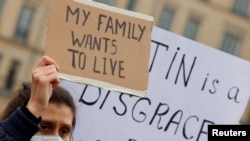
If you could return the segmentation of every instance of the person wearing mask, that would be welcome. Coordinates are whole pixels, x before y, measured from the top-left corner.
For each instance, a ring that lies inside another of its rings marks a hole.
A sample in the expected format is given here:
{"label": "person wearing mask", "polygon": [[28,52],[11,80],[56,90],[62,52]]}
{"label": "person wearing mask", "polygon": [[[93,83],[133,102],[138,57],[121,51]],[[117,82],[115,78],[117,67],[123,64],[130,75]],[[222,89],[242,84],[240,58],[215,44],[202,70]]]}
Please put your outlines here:
{"label": "person wearing mask", "polygon": [[0,141],[30,141],[34,135],[52,135],[57,136],[66,141],[70,141],[73,129],[74,129],[76,120],[76,108],[73,99],[67,90],[59,86],[60,80],[58,74],[59,67],[53,59],[47,56],[43,56],[37,63],[32,72],[32,78],[31,83],[23,83],[21,88],[17,90],[16,95],[12,98],[3,111],[0,116]]}

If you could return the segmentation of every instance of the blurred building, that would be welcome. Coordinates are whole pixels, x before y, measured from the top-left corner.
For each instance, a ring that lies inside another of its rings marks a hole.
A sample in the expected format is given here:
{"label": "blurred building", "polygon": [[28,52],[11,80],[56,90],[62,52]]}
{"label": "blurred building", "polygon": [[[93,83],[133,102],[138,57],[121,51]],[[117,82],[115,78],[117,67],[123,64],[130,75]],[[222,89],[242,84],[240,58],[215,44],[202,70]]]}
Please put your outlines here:
{"label": "blurred building", "polygon": [[[93,0],[95,1],[122,8],[146,14],[154,17],[154,25],[186,37],[196,41],[218,49],[239,57],[246,60],[250,60],[250,0],[156,0]],[[32,68],[39,58],[43,55],[46,41],[46,22],[48,14],[48,10],[49,0],[0,0],[0,84],[0,112],[9,99],[14,90],[24,81],[30,81],[30,76]],[[250,108],[248,108],[242,119],[242,123],[250,123]]]}
{"label": "blurred building", "polygon": [[43,53],[46,38],[46,23],[48,12],[47,8],[48,6],[48,0],[0,0],[0,69],[0,112],[5,104],[9,99],[14,90],[24,81],[30,81],[30,77],[31,71],[34,65]]}

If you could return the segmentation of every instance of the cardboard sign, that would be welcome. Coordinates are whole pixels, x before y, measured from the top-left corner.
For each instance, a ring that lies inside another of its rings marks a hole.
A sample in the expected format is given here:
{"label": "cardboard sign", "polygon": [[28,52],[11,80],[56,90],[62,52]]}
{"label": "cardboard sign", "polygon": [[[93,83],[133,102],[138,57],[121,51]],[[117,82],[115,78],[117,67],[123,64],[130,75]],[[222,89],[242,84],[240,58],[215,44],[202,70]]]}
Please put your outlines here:
{"label": "cardboard sign", "polygon": [[164,141],[168,140],[173,141],[207,141],[207,126],[213,124],[238,124],[241,117],[244,111],[249,97],[250,85],[250,66],[249,62],[223,52],[185,38],[158,28],[154,27],[152,36],[151,51],[151,57],[149,67],[150,76],[149,79],[149,88],[148,97],[138,97],[91,86],[74,83],[68,81],[64,81],[60,84],[71,92],[77,106],[77,121],[73,136],[73,141],[78,141],[82,140],[87,141]]}
{"label": "cardboard sign", "polygon": [[145,96],[148,88],[148,67],[150,51],[151,35],[153,21],[152,17],[120,9],[94,2],[86,1],[79,2],[70,0],[51,0],[48,24],[48,31],[45,54],[56,60],[60,67],[61,78],[76,82],[84,83],[116,91],[133,94],[140,96]]}

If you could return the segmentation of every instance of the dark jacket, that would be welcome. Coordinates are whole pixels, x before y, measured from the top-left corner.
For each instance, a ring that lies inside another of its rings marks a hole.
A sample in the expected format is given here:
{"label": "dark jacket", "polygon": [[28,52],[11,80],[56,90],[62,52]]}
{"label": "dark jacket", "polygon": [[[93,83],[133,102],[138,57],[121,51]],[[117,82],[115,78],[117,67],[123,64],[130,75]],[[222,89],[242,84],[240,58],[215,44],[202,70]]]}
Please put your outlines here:
{"label": "dark jacket", "polygon": [[0,122],[0,141],[30,141],[31,137],[39,131],[39,123],[41,122],[41,118],[37,118],[24,106],[20,107],[6,120]]}

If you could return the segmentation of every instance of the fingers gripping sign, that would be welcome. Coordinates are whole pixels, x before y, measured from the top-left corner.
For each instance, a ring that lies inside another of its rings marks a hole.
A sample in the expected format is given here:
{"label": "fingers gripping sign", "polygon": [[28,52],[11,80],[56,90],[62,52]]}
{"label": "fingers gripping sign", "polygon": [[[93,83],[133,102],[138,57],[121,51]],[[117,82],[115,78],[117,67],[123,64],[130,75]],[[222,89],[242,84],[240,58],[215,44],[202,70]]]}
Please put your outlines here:
{"label": "fingers gripping sign", "polygon": [[47,107],[52,93],[52,89],[57,86],[60,82],[58,75],[59,66],[56,63],[53,59],[47,56],[43,56],[38,62],[34,68],[32,72],[32,81],[31,92],[31,96],[27,105],[27,108],[38,118]]}

